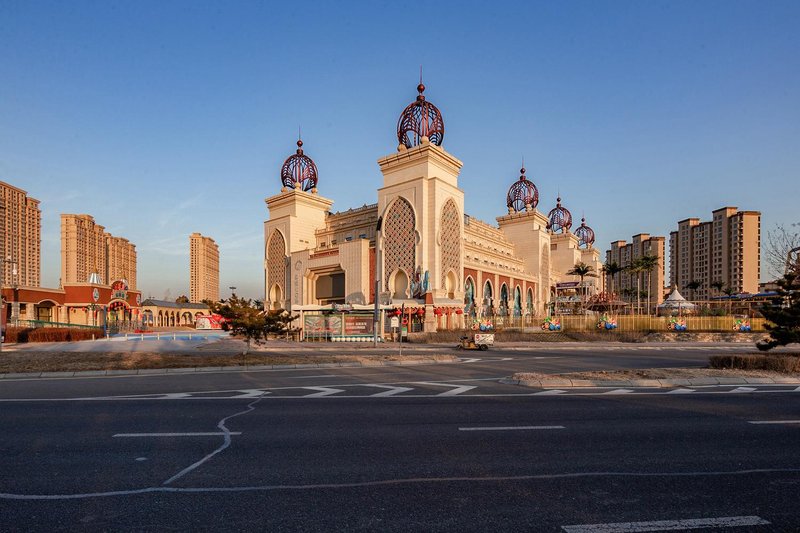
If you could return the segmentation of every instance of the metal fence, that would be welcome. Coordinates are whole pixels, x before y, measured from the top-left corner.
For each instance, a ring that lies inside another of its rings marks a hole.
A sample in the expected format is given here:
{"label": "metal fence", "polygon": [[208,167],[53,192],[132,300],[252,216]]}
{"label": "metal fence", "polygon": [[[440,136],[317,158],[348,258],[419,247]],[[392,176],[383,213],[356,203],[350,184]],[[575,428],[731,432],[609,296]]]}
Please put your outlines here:
{"label": "metal fence", "polygon": [[[613,329],[620,331],[665,331],[722,332],[765,332],[765,318],[745,318],[733,316],[697,316],[669,317],[638,315],[621,315],[617,316],[607,315],[608,322],[615,325]],[[601,316],[593,315],[563,315],[549,318],[560,323],[562,330],[577,331],[590,331],[602,329],[606,329],[606,323]],[[495,330],[512,329],[544,329],[545,317],[496,317],[492,320]]]}
{"label": "metal fence", "polygon": [[15,325],[24,328],[61,328],[84,329],[102,329],[102,325],[98,326],[79,324],[55,322],[38,320],[18,320]]}

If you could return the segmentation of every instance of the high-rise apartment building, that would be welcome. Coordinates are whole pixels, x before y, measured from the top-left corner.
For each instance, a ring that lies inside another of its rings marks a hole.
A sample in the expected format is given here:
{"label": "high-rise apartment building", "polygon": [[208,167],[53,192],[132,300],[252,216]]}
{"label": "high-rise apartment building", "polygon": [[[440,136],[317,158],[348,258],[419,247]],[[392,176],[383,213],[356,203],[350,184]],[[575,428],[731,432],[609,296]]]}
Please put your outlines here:
{"label": "high-rise apartment building", "polygon": [[206,300],[219,301],[219,253],[218,246],[212,238],[203,236],[199,233],[193,233],[190,237],[190,302],[197,303]]}
{"label": "high-rise apartment building", "polygon": [[[636,290],[649,295],[649,305],[653,307],[661,303],[663,296],[663,291],[665,276],[665,237],[646,234],[637,234],[632,237],[632,242],[627,244],[625,240],[611,242],[611,249],[606,251],[606,263],[610,264],[616,262],[623,270],[615,275],[613,280],[607,274],[606,279],[606,287],[614,292],[633,302],[642,301],[642,312],[646,312],[647,298],[635,298]],[[651,272],[632,273],[628,269],[638,259],[647,255],[657,258],[656,265]]]}
{"label": "high-rise apartment building", "polygon": [[0,259],[2,259],[1,278],[3,284],[15,284],[20,286],[39,287],[41,279],[41,213],[38,200],[28,197],[27,192],[4,182],[0,182],[0,224],[2,224],[3,236],[0,245]]}
{"label": "high-rise apartment building", "polygon": [[136,290],[136,255],[135,246],[126,239],[114,236],[106,232],[103,226],[96,224],[92,216],[85,214],[61,214],[61,283],[82,283],[87,281],[92,274],[99,274],[101,283],[109,284],[117,280],[126,279],[129,289]]}
{"label": "high-rise apartment building", "polygon": [[[670,233],[670,283],[675,285],[682,291],[687,291],[693,299],[702,300],[721,295],[711,284],[719,281],[736,293],[757,293],[760,275],[760,238],[761,232],[760,211],[738,211],[736,207],[724,207],[713,211],[711,221],[700,222],[699,218],[689,218],[678,222],[678,230]],[[693,281],[698,287],[693,289]]]}

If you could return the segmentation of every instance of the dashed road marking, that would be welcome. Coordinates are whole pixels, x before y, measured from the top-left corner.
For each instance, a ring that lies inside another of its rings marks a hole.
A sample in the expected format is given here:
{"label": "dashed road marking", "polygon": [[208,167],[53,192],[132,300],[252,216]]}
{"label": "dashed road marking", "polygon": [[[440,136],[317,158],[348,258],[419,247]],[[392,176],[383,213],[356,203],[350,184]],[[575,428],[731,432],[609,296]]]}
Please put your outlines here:
{"label": "dashed road marking", "polygon": [[761,420],[759,421],[747,421],[751,424],[762,425],[795,424],[800,424],[800,420]]}
{"label": "dashed road marking", "polygon": [[679,388],[677,389],[671,390],[666,393],[667,394],[685,394],[697,392],[693,389]]}
{"label": "dashed road marking", "polygon": [[493,427],[458,427],[459,431],[503,431],[526,430],[542,430],[565,429],[565,426],[557,425],[552,425],[550,426],[515,426]]}
{"label": "dashed road marking", "polygon": [[555,395],[564,394],[568,392],[566,390],[556,389],[548,389],[550,390],[541,391],[543,392],[534,393],[535,396],[540,396],[544,395],[546,396],[551,395]]}
{"label": "dashed road marking", "polygon": [[629,394],[634,392],[634,390],[630,389],[616,389],[609,391],[602,394],[608,395],[612,395]]}
{"label": "dashed road marking", "polygon": [[734,389],[727,392],[732,393],[748,393],[753,392],[757,390],[757,388],[751,387],[738,387]]}
{"label": "dashed road marking", "polygon": [[[174,432],[176,433],[121,433],[112,435],[115,438],[130,438],[153,437],[187,437],[210,436],[224,436],[227,434],[223,432],[190,432],[180,433]],[[229,432],[228,435],[241,435],[241,432]]]}

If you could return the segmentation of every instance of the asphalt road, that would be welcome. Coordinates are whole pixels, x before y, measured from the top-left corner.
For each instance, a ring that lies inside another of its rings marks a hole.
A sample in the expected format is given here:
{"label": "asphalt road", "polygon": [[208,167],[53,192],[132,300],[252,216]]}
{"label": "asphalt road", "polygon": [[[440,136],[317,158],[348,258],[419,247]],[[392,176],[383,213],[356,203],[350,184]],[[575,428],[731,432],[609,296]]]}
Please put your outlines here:
{"label": "asphalt road", "polygon": [[[461,530],[610,531],[614,529],[574,529],[589,524],[625,523],[626,531],[642,531],[642,522],[681,527],[728,524],[714,531],[792,531],[800,529],[800,460],[798,454],[800,395],[796,387],[702,387],[693,392],[593,390],[553,395],[496,381],[514,371],[573,369],[596,365],[665,366],[675,358],[663,349],[630,353],[567,349],[545,354],[498,352],[468,363],[403,367],[312,369],[258,372],[0,382],[0,528],[4,531],[334,530],[443,531]],[[681,357],[700,366],[706,354],[686,349]]]}

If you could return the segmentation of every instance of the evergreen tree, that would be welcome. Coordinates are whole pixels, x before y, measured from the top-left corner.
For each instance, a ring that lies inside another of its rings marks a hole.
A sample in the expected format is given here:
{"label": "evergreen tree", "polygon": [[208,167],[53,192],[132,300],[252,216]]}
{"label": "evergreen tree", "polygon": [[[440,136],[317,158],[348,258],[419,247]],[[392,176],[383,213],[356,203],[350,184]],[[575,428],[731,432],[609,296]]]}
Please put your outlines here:
{"label": "evergreen tree", "polygon": [[240,298],[233,294],[229,299],[218,302],[209,302],[212,313],[217,313],[226,319],[222,324],[223,330],[231,332],[232,336],[242,338],[246,343],[245,355],[249,350],[252,343],[261,344],[267,341],[267,335],[285,333],[291,329],[290,324],[300,315],[292,315],[284,310],[264,311],[255,301],[245,298]]}
{"label": "evergreen tree", "polygon": [[761,311],[765,318],[769,321],[765,326],[771,337],[768,341],[762,341],[756,344],[759,350],[766,351],[778,346],[784,346],[791,343],[800,343],[800,273],[790,272],[777,281],[779,287],[777,296],[772,299],[772,303],[762,307]]}

